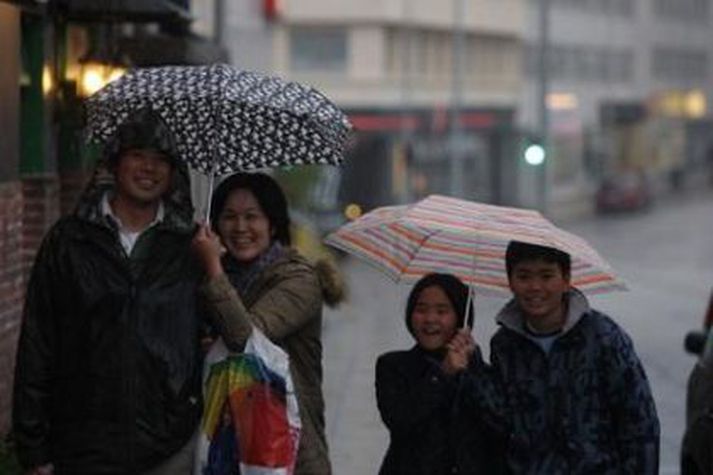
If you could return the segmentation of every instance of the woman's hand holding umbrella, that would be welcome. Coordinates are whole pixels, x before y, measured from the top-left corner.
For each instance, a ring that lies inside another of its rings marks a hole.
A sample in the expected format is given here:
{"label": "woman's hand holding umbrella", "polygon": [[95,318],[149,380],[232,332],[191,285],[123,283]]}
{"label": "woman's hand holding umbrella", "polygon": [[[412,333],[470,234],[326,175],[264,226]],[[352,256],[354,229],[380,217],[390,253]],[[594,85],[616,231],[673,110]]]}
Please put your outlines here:
{"label": "woman's hand holding umbrella", "polygon": [[209,225],[202,223],[193,238],[191,246],[194,253],[206,273],[208,277],[215,277],[221,275],[223,271],[222,265],[220,260],[222,255],[225,251],[218,236],[211,230]]}

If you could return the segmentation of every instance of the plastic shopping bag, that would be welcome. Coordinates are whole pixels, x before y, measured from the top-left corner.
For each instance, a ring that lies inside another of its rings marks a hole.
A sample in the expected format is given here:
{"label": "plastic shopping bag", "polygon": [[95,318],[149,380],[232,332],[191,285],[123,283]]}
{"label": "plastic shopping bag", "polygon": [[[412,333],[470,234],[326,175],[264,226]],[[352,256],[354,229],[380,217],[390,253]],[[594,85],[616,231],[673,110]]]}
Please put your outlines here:
{"label": "plastic shopping bag", "polygon": [[291,475],[294,470],[301,427],[297,402],[289,370],[289,362],[287,354],[255,328],[247,343],[243,353],[230,353],[221,339],[217,340],[207,355],[204,370],[204,408],[199,435],[194,475]]}

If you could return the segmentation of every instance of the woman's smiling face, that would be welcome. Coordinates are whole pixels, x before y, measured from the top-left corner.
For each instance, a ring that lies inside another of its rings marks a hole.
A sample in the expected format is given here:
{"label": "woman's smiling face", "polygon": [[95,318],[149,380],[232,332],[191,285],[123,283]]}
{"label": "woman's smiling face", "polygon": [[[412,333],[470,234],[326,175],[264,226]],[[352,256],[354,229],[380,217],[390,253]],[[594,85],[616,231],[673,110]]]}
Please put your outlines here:
{"label": "woman's smiling face", "polygon": [[237,261],[246,263],[251,262],[261,255],[271,246],[273,230],[270,222],[253,193],[247,189],[237,188],[228,195],[225,204],[218,217],[217,229],[222,241],[228,251]]}

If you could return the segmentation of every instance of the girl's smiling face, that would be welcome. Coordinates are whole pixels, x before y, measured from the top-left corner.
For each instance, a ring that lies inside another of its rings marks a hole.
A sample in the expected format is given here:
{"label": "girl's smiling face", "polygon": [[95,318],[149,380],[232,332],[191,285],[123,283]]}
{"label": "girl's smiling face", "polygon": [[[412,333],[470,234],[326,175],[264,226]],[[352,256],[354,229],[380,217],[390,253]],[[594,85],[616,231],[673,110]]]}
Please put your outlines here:
{"label": "girl's smiling face", "polygon": [[458,319],[454,308],[446,293],[436,284],[423,289],[418,297],[411,316],[411,321],[413,333],[420,347],[428,351],[433,351],[441,349],[451,340],[457,331]]}

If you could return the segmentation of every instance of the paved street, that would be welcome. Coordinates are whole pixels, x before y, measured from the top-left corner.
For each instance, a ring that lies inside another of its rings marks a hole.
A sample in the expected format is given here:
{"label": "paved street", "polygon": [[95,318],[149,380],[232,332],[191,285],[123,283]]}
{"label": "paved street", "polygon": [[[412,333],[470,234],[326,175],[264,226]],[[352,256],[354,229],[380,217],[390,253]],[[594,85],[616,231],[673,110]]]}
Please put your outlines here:
{"label": "paved street", "polygon": [[[560,224],[590,241],[630,284],[629,292],[592,297],[593,306],[610,314],[629,332],[644,363],[652,385],[662,426],[662,474],[678,473],[678,448],[684,425],[685,382],[694,360],[681,349],[685,332],[699,327],[713,280],[713,192],[699,192],[657,204],[650,211],[639,214],[615,216]],[[376,410],[373,381],[376,356],[385,351],[408,347],[413,343],[404,326],[403,306],[409,289],[392,283],[378,272],[359,262],[347,258],[344,267],[350,287],[350,302],[339,309],[327,313],[325,325],[325,390],[327,401],[327,426],[333,463],[336,475],[376,474],[389,439]],[[490,298],[476,301],[476,338],[481,342],[487,355],[487,342],[494,331],[493,314],[504,301]]]}

